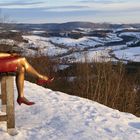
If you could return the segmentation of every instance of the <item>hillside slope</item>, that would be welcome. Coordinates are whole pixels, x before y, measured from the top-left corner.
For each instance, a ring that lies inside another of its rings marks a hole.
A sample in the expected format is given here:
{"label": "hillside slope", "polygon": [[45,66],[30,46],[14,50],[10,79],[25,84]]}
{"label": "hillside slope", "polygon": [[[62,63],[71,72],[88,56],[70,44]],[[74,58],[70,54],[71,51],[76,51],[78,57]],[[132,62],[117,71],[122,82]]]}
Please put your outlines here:
{"label": "hillside slope", "polygon": [[[14,140],[133,140],[140,140],[140,119],[131,114],[125,113],[120,112],[107,107],[95,102],[75,96],[71,96],[57,91],[53,91],[49,89],[46,89],[35,84],[30,83],[26,81],[25,84],[25,89],[26,97],[33,101],[37,103],[33,106],[29,107],[25,105],[18,106],[16,102],[16,126],[19,133],[18,135],[14,136]],[[0,140],[10,140],[13,138],[6,133],[6,127],[4,122],[0,124]],[[16,92],[16,87],[15,90]],[[16,101],[16,96],[15,99]]]}

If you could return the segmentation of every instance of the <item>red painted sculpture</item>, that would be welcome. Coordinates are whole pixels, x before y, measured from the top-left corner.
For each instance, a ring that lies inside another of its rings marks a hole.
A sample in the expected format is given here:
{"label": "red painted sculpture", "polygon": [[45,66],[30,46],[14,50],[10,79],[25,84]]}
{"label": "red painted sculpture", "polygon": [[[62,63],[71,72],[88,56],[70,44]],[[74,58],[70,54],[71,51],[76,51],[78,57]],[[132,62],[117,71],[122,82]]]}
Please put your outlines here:
{"label": "red painted sculpture", "polygon": [[0,72],[16,72],[16,83],[18,94],[18,96],[17,101],[20,106],[22,103],[27,105],[31,105],[35,104],[34,102],[30,102],[29,100],[24,97],[24,76],[25,72],[26,72],[32,75],[38,79],[37,82],[39,85],[46,84],[52,82],[54,78],[49,78],[46,76],[42,75],[35,70],[27,61],[26,58],[22,57],[21,57],[17,54],[13,53],[15,54],[5,53],[0,53]]}

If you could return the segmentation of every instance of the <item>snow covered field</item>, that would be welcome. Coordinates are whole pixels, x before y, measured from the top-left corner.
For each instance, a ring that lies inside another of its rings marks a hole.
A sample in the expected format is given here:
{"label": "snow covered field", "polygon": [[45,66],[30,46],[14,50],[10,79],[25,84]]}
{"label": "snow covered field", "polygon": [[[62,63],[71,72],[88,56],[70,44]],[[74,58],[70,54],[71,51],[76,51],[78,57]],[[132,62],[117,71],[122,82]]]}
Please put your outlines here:
{"label": "snow covered field", "polygon": [[84,62],[86,61],[91,62],[96,61],[100,62],[109,61],[115,61],[115,59],[111,58],[110,58],[109,54],[109,50],[107,49],[103,49],[99,48],[102,50],[93,50],[82,52],[76,52],[69,55],[63,57],[63,59],[67,59],[67,57],[70,61],[71,62]]}
{"label": "snow covered field", "polygon": [[47,38],[35,35],[27,36],[23,36],[23,38],[28,40],[34,42],[37,40],[49,42],[51,41],[53,43],[57,45],[63,45],[67,47],[73,47],[81,49],[89,47],[93,47],[97,45],[103,45],[103,43],[107,43],[117,41],[121,41],[123,40],[115,35],[117,34],[109,33],[108,34],[106,37],[90,37],[86,36],[78,39],[75,39],[67,37],[47,37]]}
{"label": "snow covered field", "polygon": [[53,56],[58,55],[64,53],[65,53],[69,50],[68,49],[62,48],[56,46],[51,43],[50,42],[48,38],[43,37],[35,35],[30,35],[32,36],[23,36],[24,39],[28,40],[30,45],[29,44],[28,49],[30,48],[34,48],[39,50],[42,55],[46,55]]}
{"label": "snow covered field", "polygon": [[119,34],[120,38],[122,36],[130,36],[135,37],[140,39],[140,32],[124,32]]}
{"label": "snow covered field", "polygon": [[[110,52],[111,50],[113,54],[115,54],[118,59],[122,59],[124,56],[124,59],[134,61],[140,62],[140,55],[139,57],[140,52],[140,48],[139,47],[127,48],[127,46],[125,45],[119,45],[104,47],[103,44],[106,42],[106,43],[116,41],[121,41],[122,39],[113,34],[108,34],[108,37],[104,38],[94,37],[85,37],[78,39],[67,38],[59,37],[50,37],[48,38],[35,35],[27,36],[23,36],[24,39],[28,40],[32,47],[36,48],[40,48],[41,53],[45,55],[46,54],[50,56],[56,56],[61,54],[62,55],[66,53],[68,55],[64,55],[62,58],[63,60],[66,59],[70,62],[85,61],[85,56],[86,56],[88,61],[94,61],[92,60],[101,61],[106,61],[111,60],[115,61],[115,59],[110,57]],[[80,51],[82,50],[89,47],[93,47],[85,51]],[[73,53],[72,51],[69,55],[68,51],[73,49]],[[102,46],[96,48],[96,45],[103,45]],[[63,46],[62,48],[59,46]],[[125,51],[124,49],[125,47]]]}
{"label": "snow covered field", "polygon": [[123,59],[129,60],[137,62],[140,62],[140,47],[136,47],[134,48],[130,48],[123,50],[114,51],[114,53],[118,58]]}
{"label": "snow covered field", "polygon": [[[95,102],[75,96],[71,96],[57,91],[53,91],[49,89],[46,89],[35,84],[30,83],[26,81],[25,84],[25,93],[27,98],[37,103],[33,106],[29,107],[25,105],[18,106],[15,102],[16,108],[16,126],[19,133],[15,137],[9,136],[6,132],[6,127],[5,122],[0,123],[0,139],[3,140],[140,140],[140,119],[131,114],[119,112],[119,111],[112,109]],[[15,90],[16,93],[16,87]],[[15,99],[16,101],[16,96]]]}
{"label": "snow covered field", "polygon": [[[41,30],[39,31],[33,30],[35,31],[32,31],[33,35],[22,35],[23,39],[29,41],[27,42],[19,42],[9,39],[0,39],[0,44],[4,44],[14,46],[19,46],[23,51],[25,56],[34,56],[39,55],[50,56],[51,58],[55,58],[60,60],[60,62],[70,62],[85,61],[85,57],[87,58],[86,60],[90,61],[90,62],[94,60],[99,61],[118,61],[118,60],[123,58],[127,61],[133,61],[140,62],[140,49],[139,45],[135,45],[135,43],[139,43],[140,36],[140,32],[123,32],[119,34],[115,33],[116,32],[111,33],[107,33],[104,37],[90,36],[85,36],[78,39],[74,39],[69,37],[42,37],[41,34],[45,32]],[[123,41],[122,36],[129,36],[136,39],[132,40],[134,39],[124,42]]]}

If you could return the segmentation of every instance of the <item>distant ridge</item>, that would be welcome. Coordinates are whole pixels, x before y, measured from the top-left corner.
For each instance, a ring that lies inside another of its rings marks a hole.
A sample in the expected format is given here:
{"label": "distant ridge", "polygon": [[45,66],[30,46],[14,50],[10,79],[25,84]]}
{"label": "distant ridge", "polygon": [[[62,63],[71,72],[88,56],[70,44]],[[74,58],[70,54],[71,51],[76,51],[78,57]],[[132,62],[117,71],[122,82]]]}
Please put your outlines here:
{"label": "distant ridge", "polygon": [[78,28],[89,28],[94,29],[101,28],[110,29],[125,28],[132,28],[130,27],[136,28],[140,28],[140,24],[118,24],[102,23],[96,23],[88,22],[84,22],[76,21],[78,22],[74,22],[58,23],[52,23],[36,24],[23,24],[25,23],[21,24],[23,23],[19,24],[13,24],[16,29],[21,30],[34,30],[34,29],[38,30],[42,29],[40,30],[56,30],[58,31],[59,30],[61,31],[66,30],[64,31],[69,30],[67,31],[72,30]]}

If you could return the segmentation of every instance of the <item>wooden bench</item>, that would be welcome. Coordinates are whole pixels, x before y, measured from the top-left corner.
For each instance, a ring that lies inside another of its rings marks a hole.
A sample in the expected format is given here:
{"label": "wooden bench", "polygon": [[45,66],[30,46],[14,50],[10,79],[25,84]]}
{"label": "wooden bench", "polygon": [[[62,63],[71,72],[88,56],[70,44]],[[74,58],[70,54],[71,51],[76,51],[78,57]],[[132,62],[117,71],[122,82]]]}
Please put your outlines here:
{"label": "wooden bench", "polygon": [[[6,121],[7,123],[7,132],[11,135],[16,135],[17,133],[16,129],[15,128],[15,115],[14,98],[14,76],[17,74],[14,72],[2,72],[2,73],[0,72],[1,89],[0,100],[1,98],[1,112],[3,113],[0,113],[0,122],[2,121]],[[2,115],[3,114],[5,115]]]}

